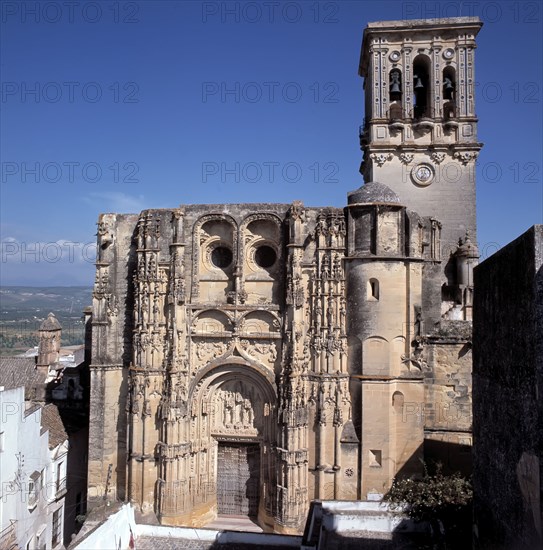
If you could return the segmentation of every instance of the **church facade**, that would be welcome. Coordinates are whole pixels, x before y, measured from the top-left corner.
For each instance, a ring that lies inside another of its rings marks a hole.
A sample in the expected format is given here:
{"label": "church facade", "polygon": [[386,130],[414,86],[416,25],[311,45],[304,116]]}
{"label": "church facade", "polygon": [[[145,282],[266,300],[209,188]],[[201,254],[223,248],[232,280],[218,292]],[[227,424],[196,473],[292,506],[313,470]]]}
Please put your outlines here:
{"label": "church facade", "polygon": [[133,501],[144,511],[153,512],[162,524],[203,526],[220,515],[245,515],[255,518],[266,531],[301,532],[311,499],[378,499],[387,491],[394,477],[421,474],[421,459],[437,458],[452,466],[468,467],[471,438],[471,320],[472,268],[477,263],[474,164],[479,151],[474,104],[474,40],[482,24],[475,17],[435,20],[369,23],[364,35],[359,74],[365,78],[366,116],[360,132],[365,186],[348,194],[346,208],[309,207],[298,201],[286,204],[188,205],[133,214],[102,214],[98,226],[98,252],[92,318],[91,407],[89,455],[89,495]]}

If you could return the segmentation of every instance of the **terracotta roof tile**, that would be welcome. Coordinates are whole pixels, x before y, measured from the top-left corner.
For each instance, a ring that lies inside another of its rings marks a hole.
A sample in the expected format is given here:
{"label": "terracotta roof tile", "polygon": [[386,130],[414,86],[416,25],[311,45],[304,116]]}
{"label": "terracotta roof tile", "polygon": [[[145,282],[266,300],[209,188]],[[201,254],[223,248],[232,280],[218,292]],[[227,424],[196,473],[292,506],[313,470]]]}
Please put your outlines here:
{"label": "terracotta roof tile", "polygon": [[53,404],[48,404],[42,408],[42,425],[49,433],[49,448],[52,449],[56,447],[68,439],[65,429],[58,410],[57,406]]}
{"label": "terracotta roof tile", "polygon": [[4,386],[5,390],[23,386],[26,388],[45,383],[45,374],[40,372],[36,368],[36,360],[32,357],[0,357],[0,386]]}

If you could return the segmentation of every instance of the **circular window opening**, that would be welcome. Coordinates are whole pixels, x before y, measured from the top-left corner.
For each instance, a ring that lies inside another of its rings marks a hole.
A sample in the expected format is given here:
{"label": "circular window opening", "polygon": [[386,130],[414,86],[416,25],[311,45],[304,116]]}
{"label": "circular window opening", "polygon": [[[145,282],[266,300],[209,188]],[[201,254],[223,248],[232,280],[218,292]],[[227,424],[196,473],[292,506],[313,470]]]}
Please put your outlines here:
{"label": "circular window opening", "polygon": [[228,267],[231,263],[233,258],[232,252],[229,248],[222,246],[218,246],[212,251],[211,256],[211,261],[214,266],[220,268],[224,268]]}
{"label": "circular window opening", "polygon": [[255,261],[258,266],[262,268],[269,268],[274,265],[277,257],[276,251],[272,247],[268,246],[261,246],[256,250],[255,255]]}

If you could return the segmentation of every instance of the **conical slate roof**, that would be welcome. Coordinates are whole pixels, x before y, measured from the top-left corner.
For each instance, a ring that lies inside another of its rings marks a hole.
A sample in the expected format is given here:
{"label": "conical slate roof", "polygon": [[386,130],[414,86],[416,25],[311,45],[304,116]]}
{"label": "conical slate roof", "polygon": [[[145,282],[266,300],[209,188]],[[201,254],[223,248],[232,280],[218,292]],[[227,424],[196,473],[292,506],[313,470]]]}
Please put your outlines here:
{"label": "conical slate roof", "polygon": [[39,328],[40,331],[52,331],[61,330],[61,326],[60,324],[53,313],[49,313],[47,318],[42,322]]}
{"label": "conical slate roof", "polygon": [[398,195],[387,186],[379,182],[368,182],[355,191],[348,193],[348,204],[371,203],[394,203],[400,205],[401,203]]}

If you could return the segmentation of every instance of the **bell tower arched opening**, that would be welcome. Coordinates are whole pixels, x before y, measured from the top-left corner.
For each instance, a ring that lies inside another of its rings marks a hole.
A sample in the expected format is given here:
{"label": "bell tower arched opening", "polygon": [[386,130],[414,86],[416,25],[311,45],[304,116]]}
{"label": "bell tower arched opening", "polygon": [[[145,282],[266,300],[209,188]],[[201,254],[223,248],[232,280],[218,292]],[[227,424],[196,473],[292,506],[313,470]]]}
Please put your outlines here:
{"label": "bell tower arched opening", "polygon": [[456,73],[455,68],[449,65],[444,68],[443,73],[443,119],[448,120],[456,117]]}
{"label": "bell tower arched opening", "polygon": [[391,121],[403,119],[402,96],[402,74],[399,68],[393,68],[389,74],[389,117]]}
{"label": "bell tower arched opening", "polygon": [[431,105],[430,84],[430,80],[429,76],[430,72],[430,62],[427,56],[423,55],[419,55],[414,59],[413,66],[413,78],[414,100],[414,118],[417,119],[431,117]]}

